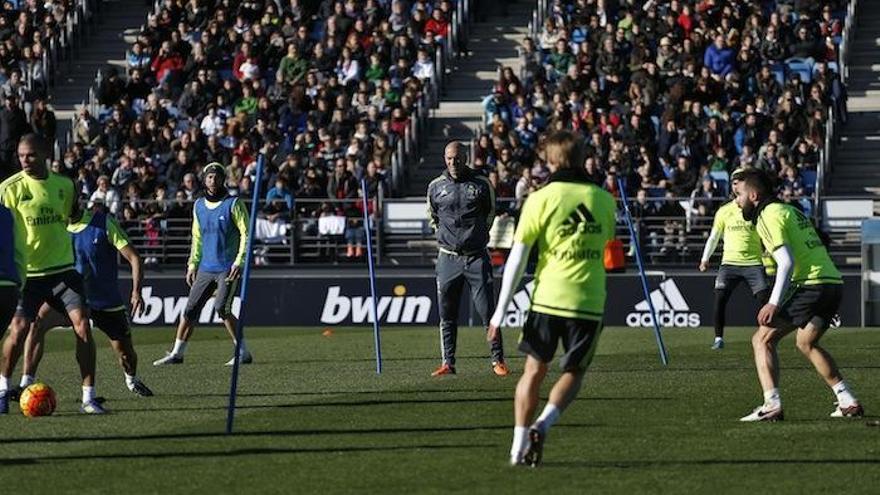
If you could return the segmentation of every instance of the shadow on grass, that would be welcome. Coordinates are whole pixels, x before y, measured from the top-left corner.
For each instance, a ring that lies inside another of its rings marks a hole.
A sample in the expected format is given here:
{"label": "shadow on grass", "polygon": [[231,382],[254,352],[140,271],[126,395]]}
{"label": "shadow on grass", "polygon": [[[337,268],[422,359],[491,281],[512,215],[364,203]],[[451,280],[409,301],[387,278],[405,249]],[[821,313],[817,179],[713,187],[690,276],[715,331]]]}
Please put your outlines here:
{"label": "shadow on grass", "polygon": [[679,466],[724,466],[747,465],[845,465],[849,464],[858,465],[880,465],[880,458],[872,459],[842,459],[838,458],[828,459],[789,459],[769,458],[767,459],[709,459],[687,460],[659,460],[655,461],[645,460],[619,461],[572,461],[544,462],[540,467],[547,469],[596,468],[627,469],[664,468]]}
{"label": "shadow on grass", "polygon": [[[220,432],[161,433],[153,434],[98,436],[94,437],[78,436],[52,437],[31,437],[0,440],[0,445],[27,443],[71,443],[91,441],[141,441],[164,440],[187,440],[244,437],[286,437],[336,435],[407,434],[430,433],[447,433],[489,431],[506,431],[511,429],[511,425],[466,426],[378,428],[362,429],[316,429],[294,430],[241,431],[230,435]],[[602,426],[598,424],[565,424],[556,426],[561,429],[594,428]],[[5,458],[3,464],[7,463]]]}
{"label": "shadow on grass", "polygon": [[499,447],[494,444],[444,445],[437,445],[424,444],[420,445],[328,448],[251,448],[201,452],[167,452],[145,453],[84,454],[49,456],[37,456],[3,460],[3,466],[17,466],[62,461],[140,459],[195,458],[212,458],[217,457],[267,455],[292,454],[331,454],[369,452],[390,452],[415,450],[486,449]]}
{"label": "shadow on grass", "polygon": [[[270,404],[238,405],[235,410],[291,409],[308,408],[393,406],[410,404],[431,405],[439,405],[493,403],[509,403],[513,402],[513,396],[506,396],[500,397],[456,398],[422,399],[395,399],[348,401],[309,402]],[[151,408],[147,409],[141,408],[114,408],[112,412],[142,412],[146,413],[221,410],[227,410],[226,404],[216,406],[166,407]],[[619,397],[613,398],[589,397],[576,399],[578,401],[672,401],[672,398]]]}

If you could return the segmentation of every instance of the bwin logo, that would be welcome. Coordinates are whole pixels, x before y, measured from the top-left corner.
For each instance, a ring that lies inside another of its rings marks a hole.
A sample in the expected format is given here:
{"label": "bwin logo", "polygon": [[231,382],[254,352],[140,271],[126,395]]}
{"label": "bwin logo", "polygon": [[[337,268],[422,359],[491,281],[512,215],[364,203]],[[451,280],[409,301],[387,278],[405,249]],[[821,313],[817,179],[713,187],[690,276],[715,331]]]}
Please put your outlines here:
{"label": "bwin logo", "polygon": [[[694,328],[700,326],[701,322],[699,313],[691,312],[688,305],[674,281],[670,279],[661,283],[658,289],[651,292],[650,296],[659,320],[659,324],[664,327]],[[653,323],[648,302],[644,300],[635,305],[635,311],[627,315],[626,322],[629,327],[651,327]]]}
{"label": "bwin logo", "polygon": [[[406,296],[406,286],[398,285],[393,288],[393,296],[379,296],[377,303],[377,308],[380,320],[389,323],[427,323],[432,304],[431,298],[427,296]],[[332,286],[328,288],[320,320],[323,324],[339,324],[347,321],[353,324],[365,323],[374,321],[374,313],[371,298],[367,296],[348,296],[341,294],[341,286]]]}
{"label": "bwin logo", "polygon": [[513,295],[512,300],[508,305],[506,314],[503,322],[503,326],[508,327],[523,327],[531,304],[531,296],[535,287],[535,281],[530,281],[520,290]]}

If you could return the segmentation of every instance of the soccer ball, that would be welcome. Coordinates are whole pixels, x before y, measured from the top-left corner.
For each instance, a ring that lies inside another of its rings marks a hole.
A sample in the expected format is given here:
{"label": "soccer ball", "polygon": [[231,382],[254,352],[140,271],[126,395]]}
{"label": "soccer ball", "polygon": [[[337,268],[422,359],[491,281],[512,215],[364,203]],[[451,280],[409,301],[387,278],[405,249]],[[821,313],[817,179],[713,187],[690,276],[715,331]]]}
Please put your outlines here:
{"label": "soccer ball", "polygon": [[56,395],[53,389],[44,383],[35,383],[26,388],[22,393],[19,400],[20,407],[23,415],[28,417],[47,416],[52,414],[56,407]]}

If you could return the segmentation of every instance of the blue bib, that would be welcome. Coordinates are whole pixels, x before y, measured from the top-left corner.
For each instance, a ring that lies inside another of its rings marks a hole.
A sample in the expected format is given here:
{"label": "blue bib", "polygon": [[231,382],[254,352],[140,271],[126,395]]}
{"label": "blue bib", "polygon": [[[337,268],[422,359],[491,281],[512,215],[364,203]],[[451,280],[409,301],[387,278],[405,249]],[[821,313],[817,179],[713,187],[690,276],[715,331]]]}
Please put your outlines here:
{"label": "blue bib", "polygon": [[0,280],[11,281],[17,284],[21,284],[21,279],[15,261],[15,226],[13,217],[11,211],[0,203]]}
{"label": "blue bib", "polygon": [[202,244],[201,260],[198,269],[205,272],[214,273],[220,273],[228,271],[233,265],[238,252],[240,237],[239,232],[232,219],[232,208],[237,198],[227,197],[214,209],[208,208],[205,198],[198,199],[195,204],[195,209],[200,229]]}
{"label": "blue bib", "polygon": [[124,306],[124,302],[120,295],[118,285],[118,267],[117,250],[108,239],[106,226],[107,220],[104,213],[95,213],[89,223],[82,231],[72,234],[76,258],[76,269],[83,277],[89,306],[94,309],[101,310]]}

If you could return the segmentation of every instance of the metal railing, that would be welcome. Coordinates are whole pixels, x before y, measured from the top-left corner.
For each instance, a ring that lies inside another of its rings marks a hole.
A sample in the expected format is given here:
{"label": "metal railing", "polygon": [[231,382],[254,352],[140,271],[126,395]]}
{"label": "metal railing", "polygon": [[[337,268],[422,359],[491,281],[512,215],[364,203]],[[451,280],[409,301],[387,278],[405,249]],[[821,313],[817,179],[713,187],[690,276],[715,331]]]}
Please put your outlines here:
{"label": "metal railing", "polygon": [[[364,263],[364,257],[349,257],[345,231],[321,232],[320,220],[322,214],[335,216],[342,210],[348,210],[346,228],[363,228],[362,215],[352,215],[355,199],[298,199],[295,203],[293,211],[273,221],[284,225],[283,234],[269,239],[255,238],[255,256],[262,257],[264,264],[278,267],[314,263],[334,264],[351,262]],[[712,226],[713,213],[725,199],[665,198],[648,198],[646,203],[652,211],[649,215],[640,215],[635,199],[630,201],[644,255],[653,263],[674,266],[697,264]],[[191,205],[186,201],[175,207],[176,200],[166,200],[164,209],[147,207],[156,205],[155,201],[139,201],[146,211],[164,211],[165,214],[121,222],[128,230],[132,243],[145,258],[154,258],[156,264],[174,266],[184,264],[190,253]],[[413,220],[421,227],[402,232],[386,227],[383,212],[392,204],[423,204],[424,200],[379,198],[375,200],[371,226],[377,262],[401,265],[431,265],[437,254],[436,241],[424,217]],[[513,198],[497,199],[499,218],[517,219],[517,200]],[[627,253],[632,254],[627,227],[619,215],[616,229]],[[670,216],[661,208],[664,204],[685,210],[684,215]],[[701,203],[708,206],[708,215],[702,215],[698,207]],[[172,207],[178,208],[175,214],[167,214]],[[123,201],[123,207],[130,203]],[[390,226],[394,220],[388,220]]]}

